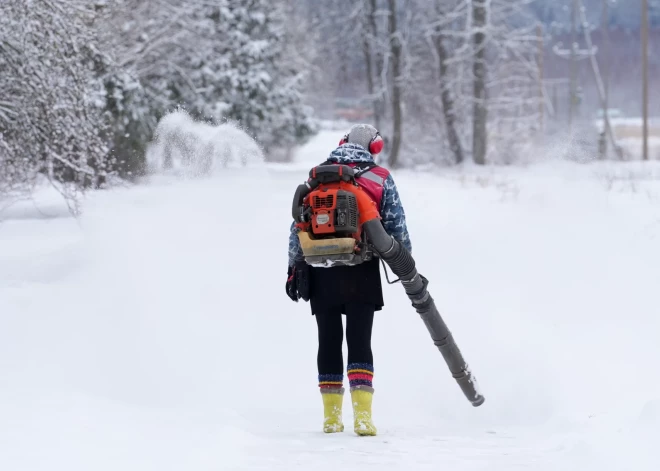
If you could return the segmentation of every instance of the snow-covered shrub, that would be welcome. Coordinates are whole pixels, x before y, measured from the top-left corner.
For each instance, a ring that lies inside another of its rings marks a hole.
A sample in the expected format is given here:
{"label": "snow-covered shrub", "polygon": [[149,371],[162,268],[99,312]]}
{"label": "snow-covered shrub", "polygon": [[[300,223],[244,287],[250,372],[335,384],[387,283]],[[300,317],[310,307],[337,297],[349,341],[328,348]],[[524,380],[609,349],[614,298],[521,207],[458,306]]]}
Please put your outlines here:
{"label": "snow-covered shrub", "polygon": [[11,198],[18,195],[28,193],[33,185],[34,175],[28,171],[30,165],[24,165],[20,158],[16,157],[14,151],[9,144],[5,141],[0,131],[0,200]]}

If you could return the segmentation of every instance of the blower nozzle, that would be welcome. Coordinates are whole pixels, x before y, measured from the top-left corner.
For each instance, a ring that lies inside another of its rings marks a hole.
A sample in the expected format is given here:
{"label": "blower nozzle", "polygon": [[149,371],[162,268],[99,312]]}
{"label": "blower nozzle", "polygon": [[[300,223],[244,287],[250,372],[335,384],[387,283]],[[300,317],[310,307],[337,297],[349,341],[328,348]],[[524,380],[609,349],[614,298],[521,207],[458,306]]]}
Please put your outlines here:
{"label": "blower nozzle", "polygon": [[428,280],[418,273],[412,255],[396,240],[386,233],[379,219],[373,219],[364,223],[364,229],[371,243],[380,256],[400,279],[413,306],[424,322],[434,343],[444,358],[452,375],[459,385],[464,394],[474,407],[478,407],[484,403],[485,399],[479,390],[477,382],[456,343],[452,335],[437,309],[434,301],[427,289]]}

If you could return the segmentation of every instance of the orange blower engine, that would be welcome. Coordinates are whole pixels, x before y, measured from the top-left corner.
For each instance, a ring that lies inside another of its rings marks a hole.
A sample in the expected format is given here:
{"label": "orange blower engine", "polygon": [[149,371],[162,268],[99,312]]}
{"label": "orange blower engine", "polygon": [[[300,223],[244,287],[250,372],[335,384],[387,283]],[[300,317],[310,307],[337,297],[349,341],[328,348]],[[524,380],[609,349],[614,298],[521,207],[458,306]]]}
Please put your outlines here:
{"label": "orange blower engine", "polygon": [[369,246],[362,226],[367,221],[380,217],[375,203],[357,183],[355,179],[355,171],[348,165],[321,165],[311,169],[308,181],[297,188],[293,199],[292,215],[299,230],[298,235],[306,262],[311,265],[324,267],[359,264],[372,258],[374,253]]}

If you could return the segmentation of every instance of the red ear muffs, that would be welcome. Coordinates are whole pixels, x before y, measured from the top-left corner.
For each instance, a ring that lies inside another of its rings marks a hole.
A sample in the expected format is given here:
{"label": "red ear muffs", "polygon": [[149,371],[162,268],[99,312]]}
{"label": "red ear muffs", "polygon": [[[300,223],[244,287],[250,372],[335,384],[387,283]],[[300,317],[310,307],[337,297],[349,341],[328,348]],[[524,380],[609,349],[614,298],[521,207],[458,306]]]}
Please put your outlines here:
{"label": "red ear muffs", "polygon": [[[369,152],[374,155],[379,154],[383,150],[384,146],[384,142],[378,131],[376,135],[369,144]],[[343,145],[347,143],[349,139],[349,135],[347,134],[342,137],[339,143],[339,146]]]}
{"label": "red ear muffs", "polygon": [[384,146],[384,142],[382,138],[378,132],[377,134],[372,140],[369,145],[369,152],[374,155],[378,154],[382,151]]}

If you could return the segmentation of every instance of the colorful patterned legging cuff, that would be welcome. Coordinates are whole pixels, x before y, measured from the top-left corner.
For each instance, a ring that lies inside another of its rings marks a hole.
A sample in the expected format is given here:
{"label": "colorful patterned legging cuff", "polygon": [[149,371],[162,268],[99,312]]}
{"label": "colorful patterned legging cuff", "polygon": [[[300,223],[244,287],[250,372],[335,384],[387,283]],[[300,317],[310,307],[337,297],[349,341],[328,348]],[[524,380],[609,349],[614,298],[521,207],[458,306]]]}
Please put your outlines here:
{"label": "colorful patterned legging cuff", "polygon": [[318,378],[319,382],[319,386],[321,390],[328,390],[341,389],[343,386],[343,375],[339,374],[340,375],[334,374],[326,374],[324,375],[319,375]]}
{"label": "colorful patterned legging cuff", "polygon": [[347,369],[350,388],[353,389],[359,386],[366,386],[371,388],[373,387],[372,380],[373,382],[374,370],[373,365],[368,363],[353,363],[348,365]]}

